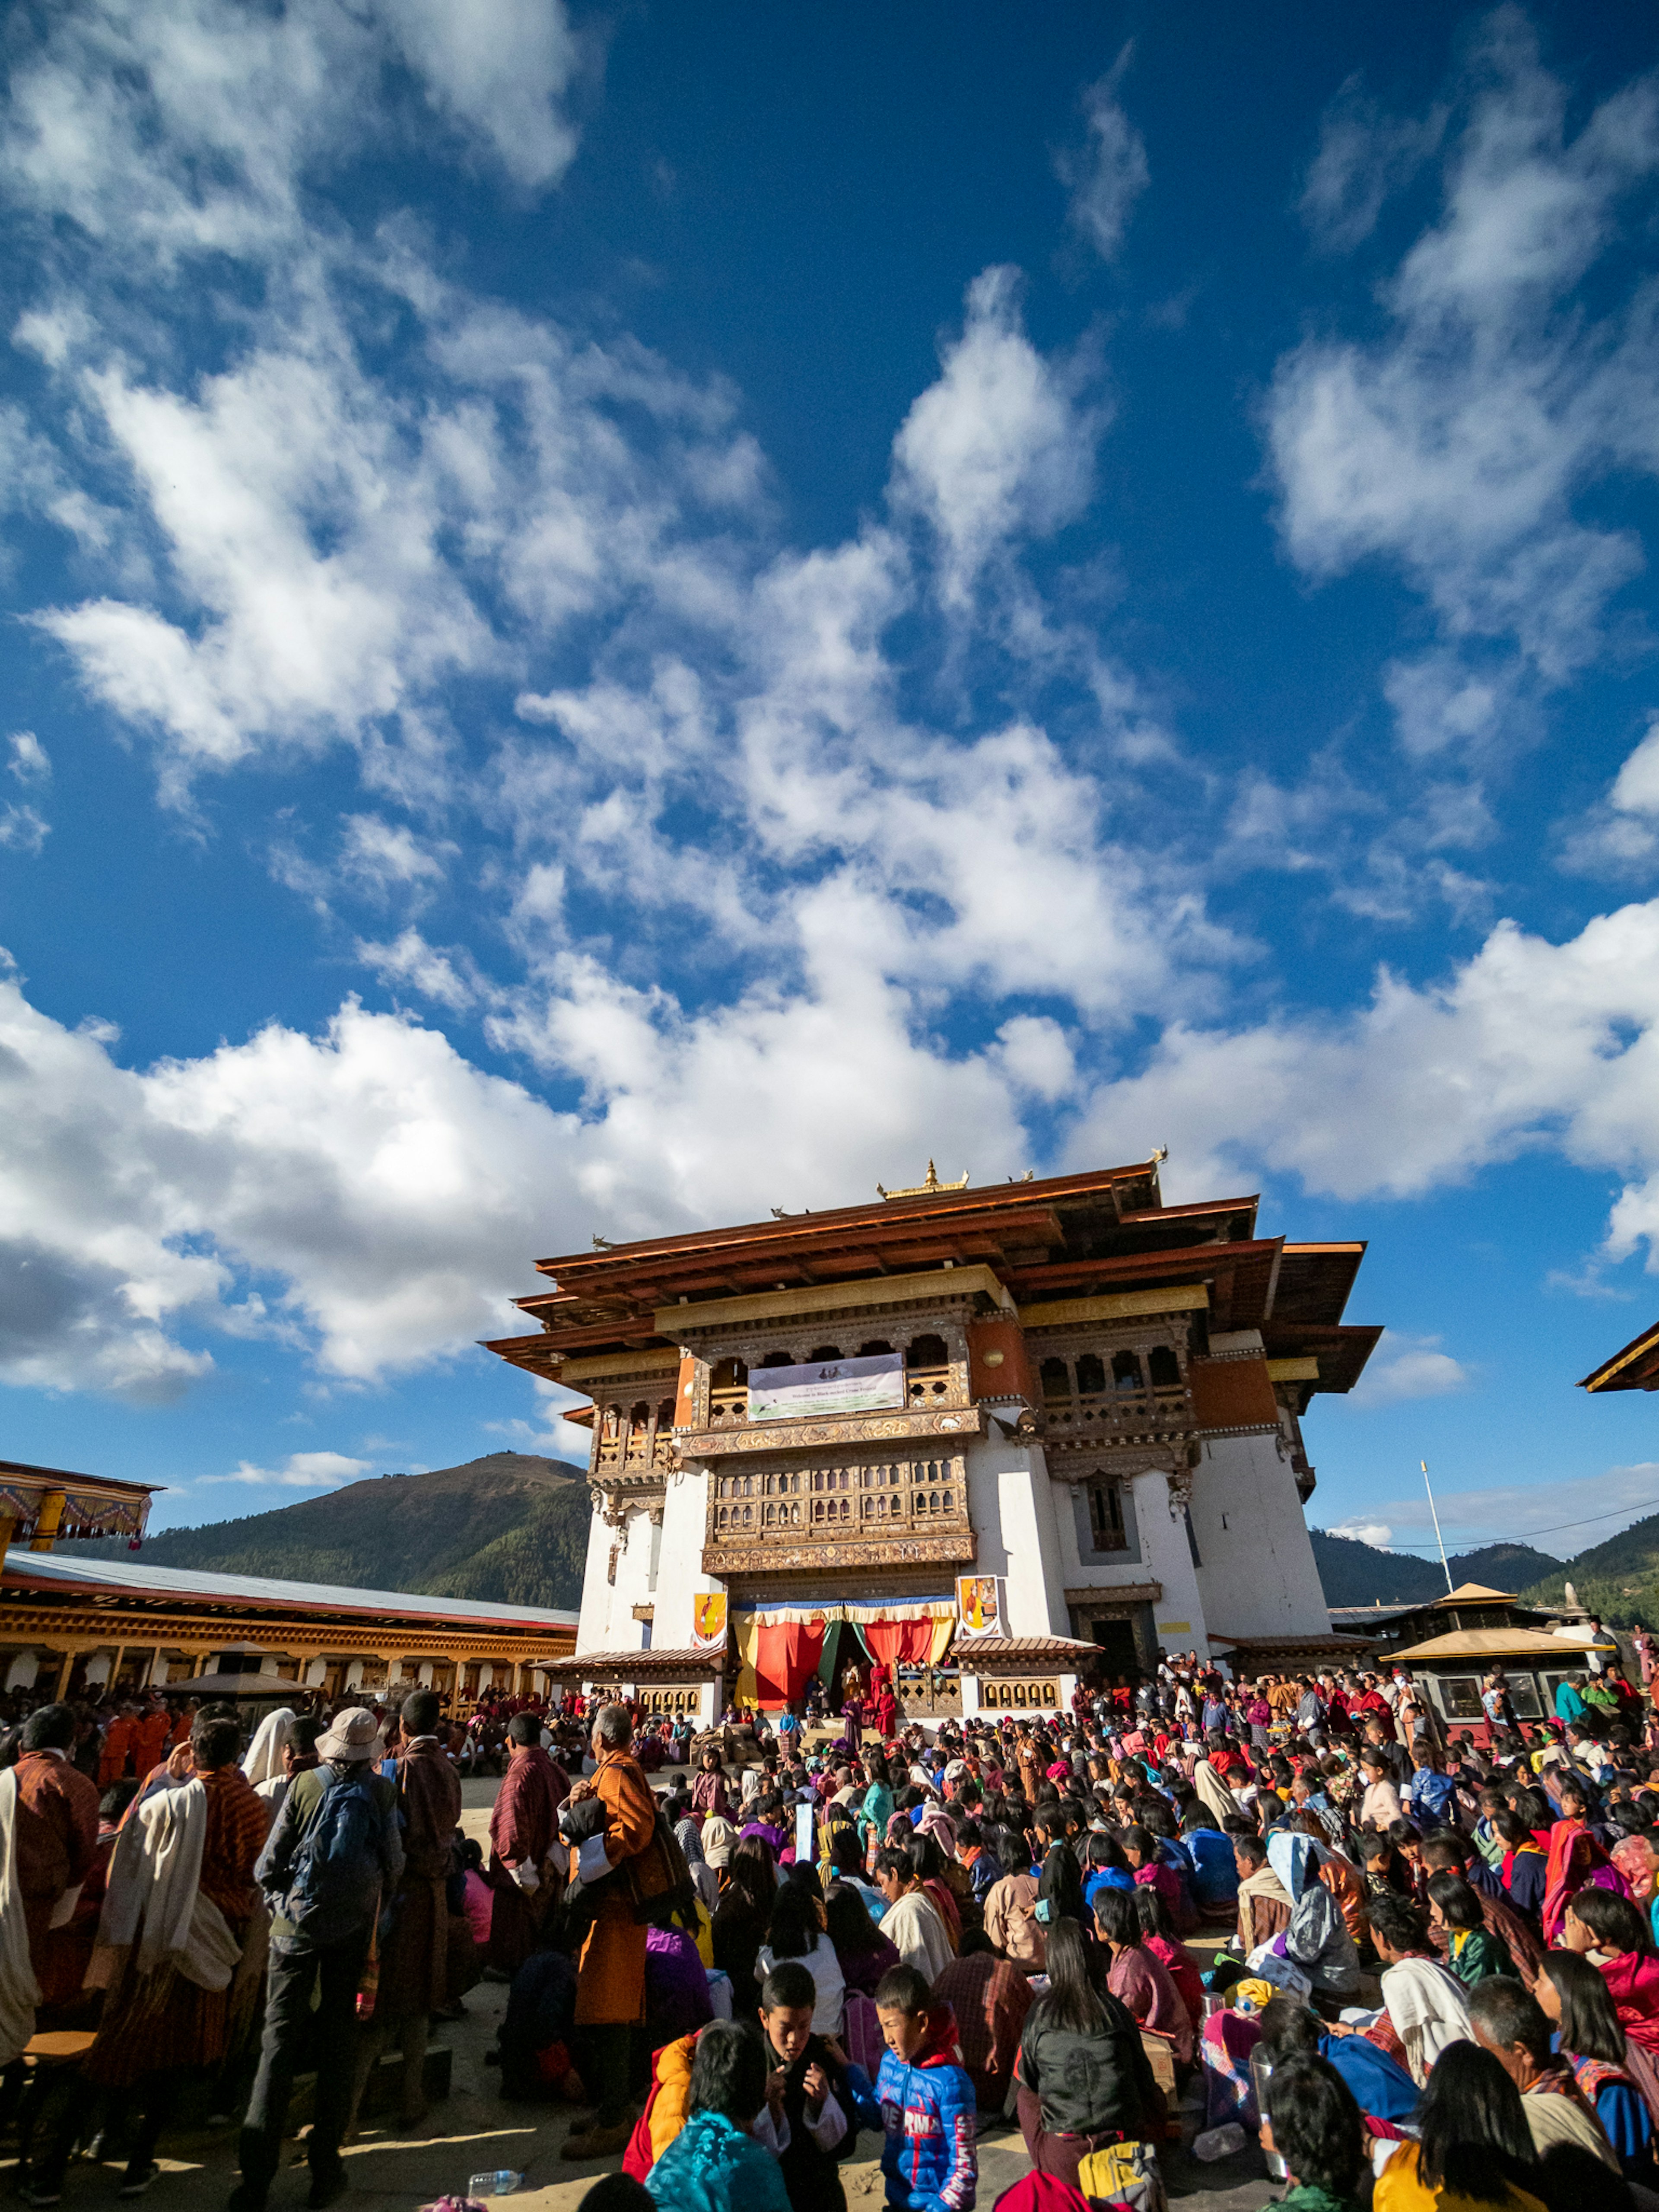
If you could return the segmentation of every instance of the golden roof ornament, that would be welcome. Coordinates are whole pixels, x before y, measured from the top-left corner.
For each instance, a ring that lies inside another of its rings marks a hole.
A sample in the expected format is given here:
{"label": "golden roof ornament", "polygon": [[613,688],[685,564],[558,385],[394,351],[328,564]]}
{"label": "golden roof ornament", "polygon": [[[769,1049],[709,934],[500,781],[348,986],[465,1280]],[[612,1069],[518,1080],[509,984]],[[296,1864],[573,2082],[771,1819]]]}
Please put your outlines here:
{"label": "golden roof ornament", "polygon": [[879,1184],[876,1187],[879,1196],[887,1200],[927,1195],[963,1189],[968,1186],[969,1176],[967,1170],[955,1182],[942,1182],[938,1176],[934,1161],[929,1158],[927,1176],[923,1183],[918,1186],[889,1190]]}

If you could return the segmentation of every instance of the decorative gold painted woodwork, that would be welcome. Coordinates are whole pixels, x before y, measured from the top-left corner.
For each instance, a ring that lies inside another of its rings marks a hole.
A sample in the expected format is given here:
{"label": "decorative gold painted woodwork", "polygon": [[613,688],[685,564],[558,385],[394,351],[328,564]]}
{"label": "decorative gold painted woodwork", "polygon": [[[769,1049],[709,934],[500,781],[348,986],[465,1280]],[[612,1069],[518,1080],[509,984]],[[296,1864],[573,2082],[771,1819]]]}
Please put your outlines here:
{"label": "decorative gold painted woodwork", "polygon": [[739,1575],[769,1575],[830,1569],[866,1570],[876,1567],[900,1568],[919,1565],[971,1564],[976,1557],[975,1538],[970,1527],[955,1534],[927,1539],[887,1538],[860,1542],[785,1545],[706,1546],[702,1555],[704,1572],[724,1578]]}
{"label": "decorative gold painted woodwork", "polygon": [[1060,1710],[1058,1680],[1052,1675],[1042,1677],[979,1676],[981,1711],[1050,1711]]}
{"label": "decorative gold painted woodwork", "polygon": [[1267,1377],[1273,1382],[1316,1381],[1320,1374],[1317,1358],[1309,1356],[1266,1360]]}
{"label": "decorative gold painted woodwork", "polygon": [[1013,1300],[991,1267],[977,1264],[954,1268],[821,1285],[662,1308],[654,1316],[655,1332],[697,1346],[711,1332],[811,1315],[818,1316],[928,1301],[961,1303],[980,1295],[1012,1311]]}
{"label": "decorative gold painted woodwork", "polygon": [[744,1426],[679,1433],[676,1438],[682,1461],[703,1461],[738,1453],[778,1453],[823,1445],[857,1445],[940,1436],[964,1438],[983,1433],[984,1418],[979,1408],[966,1404],[950,1408],[914,1413],[890,1412],[819,1420],[797,1419]]}
{"label": "decorative gold painted woodwork", "polygon": [[1128,1583],[1091,1585],[1066,1588],[1062,1594],[1067,1605],[1092,1608],[1103,1617],[1108,1617],[1115,1607],[1125,1607],[1143,1603],[1159,1604],[1164,1595],[1162,1583],[1155,1580]]}
{"label": "decorative gold painted woodwork", "polygon": [[1039,1303],[1018,1309],[1020,1326],[1027,1331],[1086,1322],[1208,1310],[1208,1291],[1203,1285],[1159,1288]]}
{"label": "decorative gold painted woodwork", "polygon": [[561,1362],[560,1382],[571,1387],[585,1387],[592,1382],[616,1379],[660,1384],[665,1378],[675,1376],[680,1362],[678,1352],[669,1347],[660,1351],[589,1355],[577,1352]]}

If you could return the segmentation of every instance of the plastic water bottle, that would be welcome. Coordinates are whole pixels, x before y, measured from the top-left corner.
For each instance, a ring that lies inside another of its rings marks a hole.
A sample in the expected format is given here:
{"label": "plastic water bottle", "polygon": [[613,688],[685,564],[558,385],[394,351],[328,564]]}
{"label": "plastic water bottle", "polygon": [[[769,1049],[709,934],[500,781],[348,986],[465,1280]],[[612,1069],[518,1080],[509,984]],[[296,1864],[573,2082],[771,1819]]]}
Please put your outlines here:
{"label": "plastic water bottle", "polygon": [[1194,2139],[1192,2147],[1194,2155],[1202,2161],[1212,2162],[1232,2156],[1244,2148],[1247,2139],[1244,2129],[1237,2122],[1230,2122],[1199,2134]]}
{"label": "plastic water bottle", "polygon": [[524,2177],[522,2172],[508,2169],[501,2169],[492,2172],[473,2175],[468,2185],[468,2197],[474,2199],[485,2199],[513,2193],[521,2186]]}

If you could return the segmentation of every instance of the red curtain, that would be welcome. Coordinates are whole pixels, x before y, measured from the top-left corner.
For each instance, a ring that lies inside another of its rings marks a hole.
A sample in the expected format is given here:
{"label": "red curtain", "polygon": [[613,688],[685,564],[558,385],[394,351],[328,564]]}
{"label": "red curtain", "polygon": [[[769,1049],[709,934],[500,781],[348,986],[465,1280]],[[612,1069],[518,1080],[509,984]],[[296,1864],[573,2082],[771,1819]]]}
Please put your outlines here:
{"label": "red curtain", "polygon": [[934,1624],[930,1618],[898,1621],[877,1620],[860,1624],[861,1634],[873,1657],[892,1668],[900,1662],[920,1665],[927,1663],[931,1655]]}
{"label": "red curtain", "polygon": [[757,1699],[763,1708],[772,1709],[800,1700],[807,1678],[817,1670],[825,1637],[824,1622],[763,1625],[757,1629],[754,1663]]}

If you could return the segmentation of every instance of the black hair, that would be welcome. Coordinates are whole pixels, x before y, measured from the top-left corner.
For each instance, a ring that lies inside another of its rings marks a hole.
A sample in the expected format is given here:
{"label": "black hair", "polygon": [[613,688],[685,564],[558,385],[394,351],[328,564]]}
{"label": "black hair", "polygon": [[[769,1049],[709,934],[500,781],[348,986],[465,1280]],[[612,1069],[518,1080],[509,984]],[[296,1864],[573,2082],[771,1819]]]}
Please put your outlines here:
{"label": "black hair", "polygon": [[1261,2045],[1276,2067],[1285,2060],[1297,2055],[1316,2055],[1322,2032],[1321,2022],[1310,2008],[1294,1997],[1281,1996],[1272,1998],[1258,2014]]}
{"label": "black hair", "polygon": [[759,2113],[766,2097],[767,2057],[759,2032],[745,2021],[714,2020],[706,2026],[697,2038],[685,2108],[687,2118],[703,2110],[720,2113],[745,2132]]}
{"label": "black hair", "polygon": [[[1103,1937],[1111,1943],[1137,1947],[1141,1942],[1142,1927],[1133,1891],[1104,1887],[1097,1893],[1094,1902],[1095,1922]],[[1049,1937],[1050,1945],[1056,1929],[1050,1928]]]}
{"label": "black hair", "polygon": [[1524,2185],[1535,2163],[1535,2150],[1519,2089],[1496,2057],[1476,2044],[1462,2039],[1445,2047],[1431,2069],[1419,2110],[1419,2182],[1429,2191],[1466,2195],[1479,2204],[1508,2205],[1511,2183]]}
{"label": "black hair", "polygon": [[913,2017],[925,2013],[930,2009],[930,1988],[927,1980],[915,1968],[903,1964],[890,1969],[877,1985],[874,1999],[878,2010],[896,2010]]}
{"label": "black hair", "polygon": [[24,1753],[46,1749],[68,1749],[75,1741],[76,1724],[75,1712],[68,1704],[60,1702],[39,1706],[27,1716],[21,1723],[21,1743]]}
{"label": "black hair", "polygon": [[1552,2054],[1552,2026],[1536,2000],[1517,1982],[1496,1975],[1488,1977],[1468,1991],[1467,2001],[1471,2020],[1486,2031],[1492,2042],[1504,2048],[1518,2045],[1526,2050],[1540,2065],[1547,2065]]}
{"label": "black hair", "polygon": [[785,1881],[777,1887],[768,1929],[767,1942],[775,1958],[798,1960],[811,1954],[822,1929],[814,1899],[805,1886]]}
{"label": "black hair", "polygon": [[1650,1954],[1654,1947],[1648,1921],[1628,1899],[1608,1890],[1589,1886],[1576,1893],[1568,1902],[1567,1909],[1597,1938],[1597,1947],[1604,1951]]}
{"label": "black hair", "polygon": [[832,1881],[825,1899],[826,1930],[840,1960],[870,1954],[881,1948],[884,1940],[860,1892],[849,1884]]}
{"label": "black hair", "polygon": [[1276,2148],[1299,2185],[1322,2189],[1338,2199],[1351,2200],[1357,2193],[1364,2152],[1365,2135],[1360,2108],[1346,2082],[1328,2061],[1316,2054],[1296,2052],[1274,2065],[1266,2090],[1267,2112]]}
{"label": "black hair", "polygon": [[1586,1959],[1567,1950],[1556,1949],[1547,1952],[1541,1964],[1560,1999],[1560,2048],[1574,2057],[1586,2057],[1623,2067],[1626,2038],[1603,1975]]}
{"label": "black hair", "polygon": [[732,1847],[726,1870],[727,1891],[736,1887],[756,1910],[769,1917],[777,1891],[776,1865],[770,1848],[761,1837],[740,1837]]}
{"label": "black hair", "polygon": [[405,1737],[415,1737],[432,1733],[438,1724],[441,1710],[441,1700],[438,1692],[430,1687],[413,1689],[403,1700],[399,1709],[399,1720]]}
{"label": "black hair", "polygon": [[289,1726],[288,1747],[300,1756],[306,1756],[314,1753],[319,1741],[325,1730],[325,1725],[320,1718],[312,1715],[303,1715],[295,1718]]}
{"label": "black hair", "polygon": [[1472,1931],[1484,1927],[1484,1916],[1480,1899],[1462,1875],[1449,1869],[1433,1874],[1427,1886],[1427,1895],[1449,1928],[1460,1931]]}
{"label": "black hair", "polygon": [[617,2172],[600,2176],[581,2199],[576,2212],[655,2212],[654,2200],[642,2184],[624,2172]]}
{"label": "black hair", "polygon": [[896,1875],[908,1883],[915,1878],[915,1870],[910,1851],[902,1846],[884,1846],[876,1853],[874,1869],[877,1875]]}
{"label": "black hair", "polygon": [[1137,1852],[1144,1863],[1156,1863],[1158,1856],[1156,1841],[1145,1827],[1137,1824],[1126,1828],[1119,1839],[1125,1852],[1131,1850]]}
{"label": "black hair", "polygon": [[100,1796],[98,1808],[100,1820],[112,1825],[118,1821],[141,1787],[140,1780],[134,1778],[127,1778],[112,1784]]}
{"label": "black hair", "polygon": [[1137,1885],[1130,1893],[1135,1905],[1143,1936],[1156,1936],[1173,1940],[1176,1932],[1167,1904],[1157,1889],[1152,1886]]}
{"label": "black hair", "polygon": [[1032,1824],[1040,1833],[1052,1840],[1064,1837],[1066,1826],[1066,1817],[1056,1796],[1054,1801],[1039,1805]]}
{"label": "black hair", "polygon": [[762,2009],[769,2013],[781,2008],[797,2009],[815,2008],[817,2001],[817,1987],[811,1972],[794,1957],[777,1962],[766,1976],[762,1985],[760,2002]]}
{"label": "black hair", "polygon": [[1085,1851],[1085,1865],[1087,1871],[1110,1870],[1127,1874],[1130,1871],[1116,1838],[1106,1831],[1095,1831],[1089,1836]]}
{"label": "black hair", "polygon": [[229,1765],[235,1760],[241,1742],[240,1731],[234,1720],[222,1719],[203,1720],[198,1718],[191,1734],[191,1747],[197,1765],[205,1771],[212,1771]]}
{"label": "black hair", "polygon": [[1636,2212],[1636,2197],[1626,2178],[1577,2143],[1562,2140],[1548,2147],[1527,2185],[1555,2212],[1579,2212],[1579,2207],[1594,2206],[1596,2212]]}
{"label": "black hair", "polygon": [[1052,1924],[1048,1932],[1046,1966],[1049,1985],[1037,2007],[1042,2026],[1085,2036],[1100,2031],[1106,2015],[1091,1978],[1088,1946],[1082,1929],[1074,1921],[1063,1917]]}
{"label": "black hair", "polygon": [[864,1852],[857,1830],[850,1822],[833,1824],[829,1832],[829,1858],[832,1871],[840,1874],[862,1875]]}
{"label": "black hair", "polygon": [[526,1711],[514,1715],[507,1725],[507,1734],[509,1741],[520,1745],[538,1745],[540,1741],[541,1723],[538,1717]]}
{"label": "black hair", "polygon": [[1379,1934],[1393,1950],[1407,1954],[1424,1953],[1427,1947],[1426,1928],[1422,1914],[1404,1898],[1386,1890],[1367,1900],[1367,1916],[1374,1936]]}
{"label": "black hair", "polygon": [[1267,1850],[1265,1844],[1258,1833],[1249,1832],[1235,1834],[1232,1838],[1235,1852],[1252,1864],[1259,1865],[1267,1863]]}
{"label": "black hair", "polygon": [[1028,1871],[1032,1862],[1030,1848],[1022,1833],[1013,1826],[1004,1826],[996,1832],[995,1855],[1006,1875]]}

